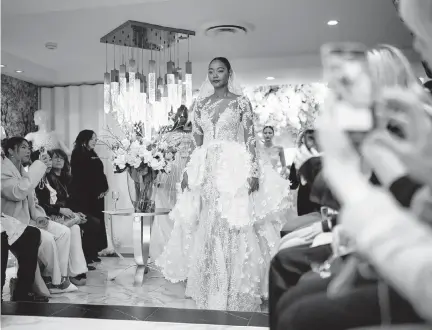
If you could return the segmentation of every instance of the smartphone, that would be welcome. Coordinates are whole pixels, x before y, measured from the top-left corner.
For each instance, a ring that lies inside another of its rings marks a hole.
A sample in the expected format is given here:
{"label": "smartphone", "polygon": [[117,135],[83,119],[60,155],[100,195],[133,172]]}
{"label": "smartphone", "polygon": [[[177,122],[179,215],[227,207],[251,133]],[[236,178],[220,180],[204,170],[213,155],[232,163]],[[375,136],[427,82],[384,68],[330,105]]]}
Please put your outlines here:
{"label": "smartphone", "polygon": [[367,50],[366,46],[356,43],[336,43],[332,44],[326,44],[321,47],[321,56],[323,67],[323,75],[328,84],[330,91],[335,95],[336,103],[332,110],[335,111],[335,125],[354,136],[359,136],[359,133],[366,133],[372,130],[375,125],[374,107],[375,91],[369,69],[367,58]]}
{"label": "smartphone", "polygon": [[43,155],[47,154],[46,148],[45,147],[41,147],[39,150],[39,159],[41,159]]}

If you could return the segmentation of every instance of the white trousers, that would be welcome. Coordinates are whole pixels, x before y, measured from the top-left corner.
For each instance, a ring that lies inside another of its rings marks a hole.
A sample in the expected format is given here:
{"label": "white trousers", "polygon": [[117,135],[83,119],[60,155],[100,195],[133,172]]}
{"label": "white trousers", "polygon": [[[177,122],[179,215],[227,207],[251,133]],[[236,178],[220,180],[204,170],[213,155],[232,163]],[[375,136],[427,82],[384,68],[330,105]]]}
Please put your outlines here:
{"label": "white trousers", "polygon": [[74,277],[80,274],[87,273],[88,271],[87,264],[82,247],[82,243],[81,230],[78,225],[75,225],[70,228],[71,236],[70,250],[69,259],[69,274],[67,275]]}
{"label": "white trousers", "polygon": [[51,276],[53,285],[57,285],[61,283],[62,277],[73,276],[84,273],[88,271],[82,247],[80,229],[78,225],[74,225],[71,229],[53,221],[49,221],[47,228],[41,230],[41,245],[39,248],[39,260],[45,265],[44,276]]}
{"label": "white trousers", "polygon": [[52,221],[49,221],[47,228],[43,229],[40,229],[41,233],[41,243],[38,255],[40,261],[44,264],[45,268],[42,274],[44,276],[51,276],[53,285],[57,285],[61,284],[62,276],[68,276],[68,266],[70,250],[71,233],[68,227]]}

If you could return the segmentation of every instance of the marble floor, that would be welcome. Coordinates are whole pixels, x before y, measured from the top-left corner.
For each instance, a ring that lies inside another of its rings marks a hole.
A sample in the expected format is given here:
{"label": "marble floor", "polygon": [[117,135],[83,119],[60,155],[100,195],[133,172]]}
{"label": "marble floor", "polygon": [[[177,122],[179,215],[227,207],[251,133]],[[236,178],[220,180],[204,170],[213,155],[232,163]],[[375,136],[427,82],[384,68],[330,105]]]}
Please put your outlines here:
{"label": "marble floor", "polygon": [[[70,293],[53,295],[50,300],[51,303],[86,304],[109,305],[156,307],[161,307],[195,309],[196,307],[195,302],[191,299],[185,298],[185,283],[179,283],[174,284],[164,279],[160,272],[156,270],[152,270],[147,274],[142,286],[134,286],[134,280],[136,268],[133,258],[126,258],[123,260],[116,257],[104,257],[101,263],[95,264],[96,270],[92,271],[87,274],[87,285],[79,287],[79,291]],[[6,301],[10,300],[8,280],[16,275],[16,271],[14,267],[7,269],[7,280],[4,289],[3,299]],[[262,312],[267,312],[267,307],[263,306]]]}
{"label": "marble floor", "polygon": [[[266,310],[255,313],[229,312],[221,311],[197,310],[194,301],[184,297],[185,284],[181,283],[173,284],[165,280],[157,270],[152,270],[147,274],[142,286],[134,286],[135,270],[133,258],[122,259],[114,257],[102,258],[102,262],[95,265],[97,269],[87,274],[87,285],[79,287],[79,291],[70,293],[52,295],[48,304],[21,303],[7,302],[10,300],[8,280],[16,275],[16,270],[12,267],[7,269],[7,280],[4,290],[2,308],[2,319],[7,316],[27,316],[61,318],[83,318],[134,321],[166,323],[199,324],[226,326],[247,326],[249,330],[254,327],[268,327],[268,315]],[[32,319],[6,319],[9,329],[25,329]],[[49,318],[49,324],[44,330],[50,329],[51,325],[62,321],[53,321]],[[213,329],[213,327],[190,328],[186,329]],[[22,326],[20,321],[16,324],[10,320],[24,320]],[[216,327],[215,329],[232,329],[230,328]],[[40,322],[38,318],[34,322]]]}
{"label": "marble floor", "polygon": [[55,330],[60,329],[65,330],[88,329],[93,329],[116,330],[120,328],[131,330],[144,330],[148,329],[157,330],[163,330],[167,329],[174,330],[240,330],[244,329],[253,330],[257,330],[262,328],[222,325],[185,324],[158,322],[138,322],[121,320],[85,319],[54,318],[27,316],[1,316],[1,328],[12,330],[37,330],[41,329],[46,330]]}
{"label": "marble floor", "polygon": [[[153,270],[146,274],[146,278],[144,284],[139,287],[134,286],[135,268],[133,258],[126,258],[123,260],[113,257],[102,258],[102,262],[95,265],[97,269],[87,274],[87,285],[79,287],[79,291],[70,293],[53,295],[49,303],[87,304],[108,305],[161,307],[182,308],[194,309],[196,306],[193,300],[184,297],[185,285],[182,283],[173,284],[165,280],[159,272]],[[10,300],[8,282],[9,278],[15,276],[16,272],[15,268],[9,268],[7,272],[7,281],[4,290],[4,301]]]}

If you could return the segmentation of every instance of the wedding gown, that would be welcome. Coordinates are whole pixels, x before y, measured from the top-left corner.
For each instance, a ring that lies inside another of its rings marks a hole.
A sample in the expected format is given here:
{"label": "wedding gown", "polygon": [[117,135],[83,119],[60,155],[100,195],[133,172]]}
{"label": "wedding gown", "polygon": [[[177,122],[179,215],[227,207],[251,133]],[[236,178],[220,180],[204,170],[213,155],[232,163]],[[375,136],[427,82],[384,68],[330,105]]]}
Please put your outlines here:
{"label": "wedding gown", "polygon": [[[177,187],[182,178],[183,172],[186,166],[188,158],[194,147],[194,142],[192,134],[182,131],[175,131],[166,133],[161,140],[169,145],[177,148],[177,152],[174,160],[171,164],[171,169],[170,173],[160,173],[157,178],[157,187],[155,199],[156,207],[161,208],[172,209],[176,203]],[[161,254],[171,234],[173,227],[173,222],[168,215],[164,216],[158,216],[152,227],[152,232],[150,244],[150,256],[152,261],[155,261]]]}
{"label": "wedding gown", "polygon": [[172,233],[163,253],[156,261],[166,279],[172,282],[187,281],[185,294],[195,300],[197,307],[202,309],[242,311],[259,311],[262,298],[267,298],[267,284],[268,264],[281,237],[272,223],[255,223],[257,219],[254,215],[253,197],[249,196],[247,180],[250,176],[258,177],[258,164],[255,156],[255,141],[251,107],[247,98],[240,96],[233,100],[225,100],[211,101],[209,98],[198,100],[194,114],[194,133],[203,136],[203,144],[195,149],[187,166],[189,190],[179,195],[176,205],[170,215],[174,222]]}
{"label": "wedding gown", "polygon": [[278,228],[279,231],[282,227],[286,218],[285,214],[288,209],[292,209],[293,205],[290,188],[290,182],[282,178],[280,174],[276,171],[280,161],[279,151],[277,147],[267,148],[261,142],[256,144],[259,156],[260,168],[261,172],[260,179],[260,189],[251,196],[253,200],[255,215],[260,221],[272,221]]}

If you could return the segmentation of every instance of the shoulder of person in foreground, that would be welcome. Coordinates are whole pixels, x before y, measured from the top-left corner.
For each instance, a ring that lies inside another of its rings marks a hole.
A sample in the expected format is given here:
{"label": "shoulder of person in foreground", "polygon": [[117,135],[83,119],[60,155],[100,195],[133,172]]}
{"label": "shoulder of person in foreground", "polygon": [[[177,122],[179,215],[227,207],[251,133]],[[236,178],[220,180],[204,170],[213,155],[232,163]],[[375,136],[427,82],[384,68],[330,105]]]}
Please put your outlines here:
{"label": "shoulder of person in foreground", "polygon": [[363,198],[359,198],[346,204],[339,215],[339,219],[347,233],[355,239],[358,252],[365,257],[375,268],[380,275],[387,280],[404,296],[409,300],[420,315],[427,320],[432,321],[432,270],[432,228],[421,221],[411,212],[401,206],[391,194],[380,188],[369,186],[362,193]]}

